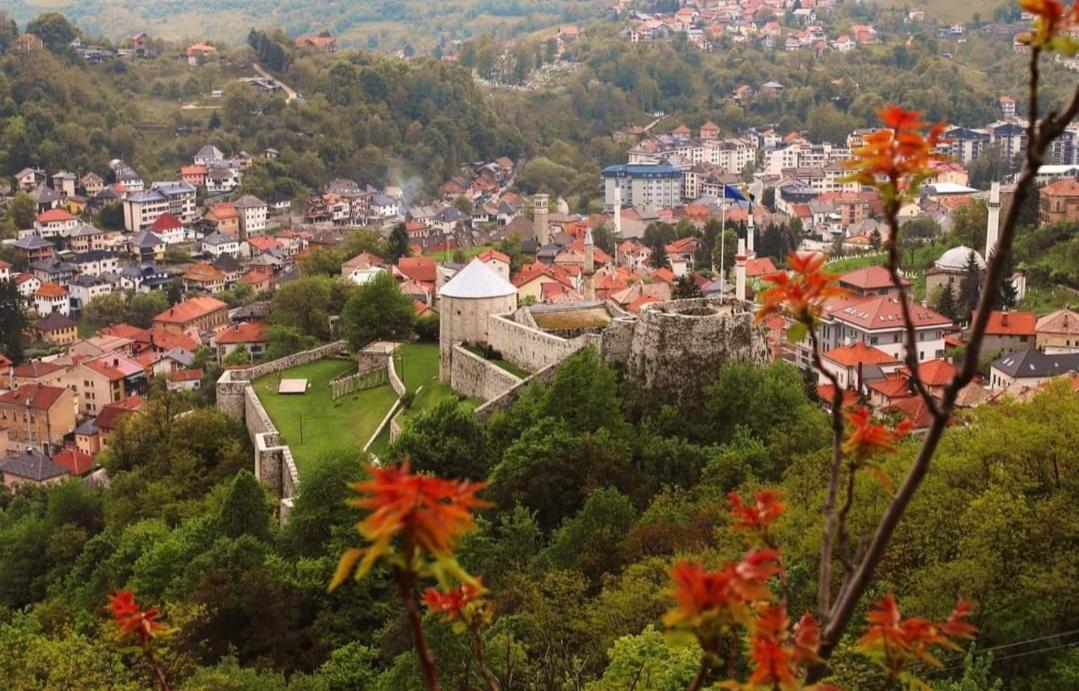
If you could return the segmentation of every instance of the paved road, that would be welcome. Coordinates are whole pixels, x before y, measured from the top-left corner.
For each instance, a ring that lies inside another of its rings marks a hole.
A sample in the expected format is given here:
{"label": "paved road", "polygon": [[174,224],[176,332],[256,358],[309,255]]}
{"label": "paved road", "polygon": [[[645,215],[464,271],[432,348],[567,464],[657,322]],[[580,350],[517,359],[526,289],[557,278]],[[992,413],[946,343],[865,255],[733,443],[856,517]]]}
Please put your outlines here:
{"label": "paved road", "polygon": [[290,102],[298,98],[297,92],[280,80],[274,77],[258,64],[256,62],[253,66],[254,70],[262,77],[266,79],[273,79],[283,90],[287,96],[287,102]]}

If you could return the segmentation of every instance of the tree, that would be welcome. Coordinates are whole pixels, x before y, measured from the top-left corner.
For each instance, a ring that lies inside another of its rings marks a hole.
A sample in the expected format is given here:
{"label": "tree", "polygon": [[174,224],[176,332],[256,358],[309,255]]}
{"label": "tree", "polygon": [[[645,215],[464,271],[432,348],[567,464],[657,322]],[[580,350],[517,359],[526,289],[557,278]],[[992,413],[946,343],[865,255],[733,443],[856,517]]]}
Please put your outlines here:
{"label": "tree", "polygon": [[124,310],[124,318],[127,323],[140,328],[151,328],[155,316],[168,309],[168,303],[166,295],[161,291],[154,291],[149,293],[136,293],[130,296]]}
{"label": "tree", "polygon": [[387,248],[388,258],[391,263],[396,264],[402,257],[406,257],[410,255],[409,242],[409,237],[405,227],[404,223],[398,223],[393,228],[390,234]]}
{"label": "tree", "polygon": [[960,280],[957,310],[962,321],[966,321],[977,307],[981,296],[982,271],[975,257],[975,253],[971,251],[968,256],[963,275]]}
{"label": "tree", "polygon": [[15,194],[10,203],[10,211],[11,217],[17,228],[22,229],[27,229],[32,227],[37,213],[37,205],[33,197],[25,192],[19,192]]}
{"label": "tree", "polygon": [[263,487],[250,471],[245,469],[237,473],[227,485],[224,499],[217,516],[217,523],[220,530],[229,537],[235,538],[244,535],[250,535],[260,540],[268,542],[272,536],[270,525],[271,513]]}
{"label": "tree", "polygon": [[22,299],[13,281],[0,281],[0,351],[18,365],[23,359],[23,334],[28,326],[27,320],[22,307]]}
{"label": "tree", "polygon": [[672,298],[677,299],[683,299],[703,297],[703,293],[694,280],[691,274],[687,273],[680,277],[677,281],[672,292]]}
{"label": "tree", "polygon": [[1014,308],[1018,302],[1018,291],[1013,280],[1014,270],[1014,260],[1013,255],[1010,255],[1002,273],[1002,277],[998,289],[998,294],[994,304],[994,308],[1010,310]]}
{"label": "tree", "polygon": [[486,476],[490,465],[483,428],[472,410],[453,399],[443,401],[433,409],[420,413],[405,429],[392,445],[389,456],[395,459],[411,458],[414,468],[440,476],[476,480]]}
{"label": "tree", "polygon": [[650,624],[639,634],[624,636],[616,640],[608,655],[610,661],[601,679],[587,687],[593,691],[621,691],[632,688],[649,689],[656,691],[681,691],[687,688],[696,674],[700,652],[699,646],[673,646],[667,643],[662,634]]}
{"label": "tree", "polygon": [[267,343],[263,358],[269,362],[295,353],[314,348],[318,345],[318,340],[295,327],[273,324],[267,330]]}
{"label": "tree", "polygon": [[62,14],[54,12],[48,12],[38,16],[27,24],[26,32],[38,36],[49,50],[55,53],[63,52],[78,35],[77,31]]}
{"label": "tree", "polygon": [[635,522],[637,513],[630,499],[613,488],[601,488],[592,493],[578,513],[565,521],[552,536],[550,544],[544,556],[555,566],[579,571],[594,582],[598,581],[602,574],[614,571],[618,564],[618,546]]}
{"label": "tree", "polygon": [[318,339],[326,339],[329,335],[329,308],[331,297],[331,279],[321,276],[311,276],[302,278],[285,284],[275,292],[272,302],[270,316],[271,323],[281,326],[292,327],[309,336]]}
{"label": "tree", "polygon": [[454,206],[460,211],[467,216],[471,216],[474,209],[473,201],[468,197],[464,195],[460,195],[453,202]]}
{"label": "tree", "polygon": [[934,308],[937,312],[955,321],[962,321],[956,301],[953,289],[950,286],[946,285],[941,287],[938,294],[933,302]]}
{"label": "tree", "polygon": [[122,230],[124,226],[123,208],[121,203],[112,203],[102,207],[97,216],[97,222],[103,229],[116,230]]}
{"label": "tree", "polygon": [[95,331],[99,329],[116,323],[124,319],[125,305],[123,295],[118,292],[112,292],[94,297],[82,308],[80,319],[85,326]]}
{"label": "tree", "polygon": [[374,340],[384,340],[403,341],[411,335],[415,314],[412,300],[401,292],[394,278],[387,272],[379,272],[376,277],[353,292],[341,314],[342,333],[353,348],[358,348]]}

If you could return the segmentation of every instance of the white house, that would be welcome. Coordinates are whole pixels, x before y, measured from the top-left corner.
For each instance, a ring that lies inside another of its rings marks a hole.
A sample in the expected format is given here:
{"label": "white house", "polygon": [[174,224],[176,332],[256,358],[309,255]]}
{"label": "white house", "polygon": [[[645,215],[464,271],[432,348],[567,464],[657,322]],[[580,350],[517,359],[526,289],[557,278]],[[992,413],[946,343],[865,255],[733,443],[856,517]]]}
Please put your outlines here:
{"label": "white house", "polygon": [[234,201],[233,205],[239,214],[240,232],[242,237],[260,236],[266,232],[269,207],[267,203],[252,195],[244,195]]}
{"label": "white house", "polygon": [[207,174],[206,181],[206,189],[209,194],[215,194],[228,193],[235,190],[240,186],[242,179],[242,171],[238,168],[234,168],[227,165],[223,165],[210,168]]}
{"label": "white house", "polygon": [[44,238],[69,237],[80,225],[77,217],[61,209],[50,209],[36,216],[34,223],[34,228],[38,235]]}
{"label": "white house", "polygon": [[131,195],[123,201],[124,220],[125,228],[130,232],[137,232],[150,229],[160,216],[166,213],[171,213],[183,222],[189,223],[194,220],[196,209],[196,188],[188,183],[178,182],[155,182],[149,191]]}
{"label": "white house", "polygon": [[240,254],[241,242],[239,238],[219,233],[212,233],[202,238],[200,245],[202,252],[216,258],[224,254],[235,257]]}
{"label": "white house", "polygon": [[34,294],[34,308],[41,317],[45,317],[55,312],[69,316],[70,310],[69,293],[64,287],[51,283],[43,283]]}

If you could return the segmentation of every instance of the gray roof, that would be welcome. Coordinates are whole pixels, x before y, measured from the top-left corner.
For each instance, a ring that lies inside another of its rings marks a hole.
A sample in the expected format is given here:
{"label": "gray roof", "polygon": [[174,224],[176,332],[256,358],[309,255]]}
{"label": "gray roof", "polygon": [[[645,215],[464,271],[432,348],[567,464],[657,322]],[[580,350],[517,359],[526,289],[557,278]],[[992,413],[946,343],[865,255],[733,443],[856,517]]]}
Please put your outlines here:
{"label": "gray roof", "polygon": [[52,175],[52,179],[66,179],[75,180],[76,176],[72,173],[68,171],[58,171]]}
{"label": "gray roof", "polygon": [[101,261],[101,260],[117,258],[117,254],[113,252],[105,250],[91,250],[87,252],[75,255],[73,259],[73,263],[85,263]]}
{"label": "gray roof", "polygon": [[201,147],[195,155],[195,158],[210,159],[224,159],[224,153],[216,147],[212,145],[206,145]]}
{"label": "gray roof", "polygon": [[517,293],[516,287],[503,278],[484,262],[477,258],[460,271],[438,291],[440,296],[453,298],[480,299],[509,296]]}
{"label": "gray roof", "polygon": [[61,194],[44,185],[40,185],[29,194],[39,203],[49,203],[60,200],[62,196]]}
{"label": "gray roof", "polygon": [[131,241],[133,246],[142,249],[152,249],[163,243],[160,237],[150,231],[142,231]]}
{"label": "gray roof", "polygon": [[71,235],[73,237],[86,237],[96,235],[104,234],[106,231],[84,223],[79,226]]}
{"label": "gray roof", "polygon": [[194,354],[180,347],[174,347],[166,352],[164,356],[174,360],[186,367],[190,367],[194,361]]}
{"label": "gray roof", "polygon": [[97,426],[95,418],[89,418],[77,426],[75,433],[79,435],[91,436],[96,434],[100,431]]}
{"label": "gray roof", "polygon": [[73,328],[78,325],[75,321],[57,312],[53,312],[47,316],[36,321],[33,326],[36,330],[43,331],[53,331]]}
{"label": "gray roof", "polygon": [[1068,353],[1048,354],[1031,348],[1026,350],[1006,355],[992,362],[990,366],[1012,377],[1018,379],[1051,377],[1079,370],[1079,353]]}
{"label": "gray roof", "polygon": [[231,243],[238,242],[237,238],[233,236],[215,232],[203,237],[201,242],[205,245],[207,244],[216,246]]}
{"label": "gray roof", "polygon": [[41,249],[47,246],[52,246],[52,243],[35,233],[27,236],[15,242],[14,246],[19,249],[26,250],[30,250]]}
{"label": "gray roof", "polygon": [[236,209],[266,207],[267,203],[252,195],[244,195],[233,202],[233,205]]}
{"label": "gray roof", "polygon": [[67,470],[37,451],[27,451],[0,464],[0,473],[9,474],[32,481],[41,482],[67,474]]}
{"label": "gray roof", "polygon": [[196,193],[196,188],[190,184],[185,182],[171,181],[154,182],[151,187],[167,196],[172,196]]}

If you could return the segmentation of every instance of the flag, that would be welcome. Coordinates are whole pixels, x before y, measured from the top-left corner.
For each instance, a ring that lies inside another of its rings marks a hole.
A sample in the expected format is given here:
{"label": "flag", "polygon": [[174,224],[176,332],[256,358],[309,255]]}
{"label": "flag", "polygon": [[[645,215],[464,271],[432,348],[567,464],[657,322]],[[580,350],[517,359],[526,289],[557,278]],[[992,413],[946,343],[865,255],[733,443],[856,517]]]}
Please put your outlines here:
{"label": "flag", "polygon": [[748,201],[746,197],[738,188],[728,185],[724,185],[723,194],[723,199],[732,199],[739,202],[746,202]]}

